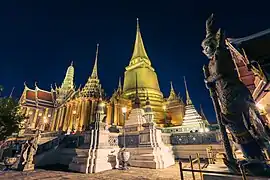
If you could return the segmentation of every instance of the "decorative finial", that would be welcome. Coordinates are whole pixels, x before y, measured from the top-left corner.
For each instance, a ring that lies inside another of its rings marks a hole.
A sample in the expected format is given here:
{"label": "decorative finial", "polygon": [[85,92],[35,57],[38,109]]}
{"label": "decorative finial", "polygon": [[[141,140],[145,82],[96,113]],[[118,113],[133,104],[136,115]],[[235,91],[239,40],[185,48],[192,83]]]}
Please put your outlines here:
{"label": "decorative finial", "polygon": [[174,90],[173,86],[172,81],[170,81],[171,89],[172,92]]}
{"label": "decorative finial", "polygon": [[36,83],[34,83],[36,88],[38,88],[37,83],[37,81],[34,82]]}
{"label": "decorative finial", "polygon": [[71,61],[71,65],[69,66],[73,66],[73,61]]}
{"label": "decorative finial", "polygon": [[190,98],[188,90],[186,80],[184,75],[184,81],[186,92],[186,103],[187,105],[191,105],[192,103],[191,98]]}
{"label": "decorative finial", "polygon": [[140,29],[139,24],[139,18],[135,19],[137,20],[137,31],[141,30]]}
{"label": "decorative finial", "polygon": [[119,77],[118,89],[121,91],[122,91],[122,88],[121,77]]}
{"label": "decorative finial", "polygon": [[15,87],[13,87],[11,93],[10,92],[9,98],[13,98],[12,97]]}
{"label": "decorative finial", "polygon": [[96,53],[95,62],[91,76],[92,78],[97,79],[98,79],[97,68],[97,62],[99,50],[99,44],[97,44]]}

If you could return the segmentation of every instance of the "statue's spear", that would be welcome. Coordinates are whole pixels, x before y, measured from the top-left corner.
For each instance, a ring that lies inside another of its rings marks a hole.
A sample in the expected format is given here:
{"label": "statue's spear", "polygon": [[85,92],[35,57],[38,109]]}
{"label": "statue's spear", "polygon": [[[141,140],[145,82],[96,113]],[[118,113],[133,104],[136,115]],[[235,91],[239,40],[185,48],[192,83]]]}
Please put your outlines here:
{"label": "statue's spear", "polygon": [[[208,87],[213,104],[216,115],[216,118],[220,129],[221,135],[222,141],[223,139],[223,144],[226,156],[228,161],[232,163],[236,163],[236,161],[233,155],[231,146],[229,140],[226,130],[225,126],[222,124],[221,119],[221,110],[218,102],[218,98],[216,93],[214,87]],[[207,79],[210,75],[210,73],[208,68],[205,64],[203,67],[203,68],[205,79]]]}

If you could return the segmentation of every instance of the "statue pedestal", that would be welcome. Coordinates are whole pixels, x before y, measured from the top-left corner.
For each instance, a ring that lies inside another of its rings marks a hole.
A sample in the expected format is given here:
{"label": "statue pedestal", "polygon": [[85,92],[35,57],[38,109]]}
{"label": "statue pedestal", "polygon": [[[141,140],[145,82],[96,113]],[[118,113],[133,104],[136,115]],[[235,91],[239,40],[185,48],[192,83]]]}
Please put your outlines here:
{"label": "statue pedestal", "polygon": [[90,136],[90,141],[89,148],[85,148],[85,144],[83,149],[76,149],[77,156],[73,158],[72,162],[68,165],[70,170],[84,173],[94,173],[112,169],[117,167],[118,163],[117,161],[116,154],[119,150],[119,146],[110,145],[109,141],[110,135],[109,130],[108,132],[105,128],[105,124],[101,122],[99,122],[99,124],[98,128],[91,131]]}

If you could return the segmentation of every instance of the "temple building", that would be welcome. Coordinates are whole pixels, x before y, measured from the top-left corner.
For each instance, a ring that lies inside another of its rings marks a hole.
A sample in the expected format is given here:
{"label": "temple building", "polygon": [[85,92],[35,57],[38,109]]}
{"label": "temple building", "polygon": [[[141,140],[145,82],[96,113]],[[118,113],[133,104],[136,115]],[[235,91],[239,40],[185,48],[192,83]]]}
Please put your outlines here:
{"label": "temple building", "polygon": [[245,37],[241,38],[228,38],[226,43],[229,48],[236,66],[237,71],[240,79],[248,88],[252,94],[258,108],[263,116],[266,123],[270,126],[270,82],[269,84],[270,76],[270,53],[269,49],[270,43],[270,29]]}
{"label": "temple building", "polygon": [[172,81],[171,84],[170,94],[166,101],[166,108],[165,110],[170,113],[168,113],[168,118],[172,119],[170,123],[175,126],[177,126],[181,125],[183,120],[184,114],[185,105],[183,101],[180,96],[181,95],[177,95],[173,87]]}
{"label": "temple building", "polygon": [[95,115],[98,102],[103,101],[104,109],[106,116],[102,121],[109,125],[119,126],[123,126],[124,122],[124,117],[122,111],[123,106],[127,108],[127,117],[136,103],[136,96],[140,103],[140,108],[149,108],[146,102],[151,103],[151,112],[153,111],[154,121],[158,127],[179,126],[183,123],[185,111],[185,104],[180,96],[175,93],[172,82],[169,97],[166,99],[160,89],[157,75],[145,50],[139,25],[139,21],[137,19],[137,27],[133,53],[130,60],[129,65],[125,68],[124,79],[123,83],[119,77],[118,87],[109,98],[105,98],[98,74],[98,63],[99,45],[97,45],[96,53],[92,72],[84,86],[75,87],[74,78],[74,74],[75,70],[72,62],[68,68],[61,86],[51,87],[50,91],[43,90],[38,87],[36,82],[34,89],[30,89],[26,85],[21,97],[20,102],[21,107],[28,117],[27,122],[27,129],[34,130],[38,128],[45,122],[46,126],[41,127],[47,131],[61,131],[70,132],[83,131],[89,129],[95,120]]}
{"label": "temple building", "polygon": [[88,128],[91,123],[94,120],[95,112],[98,100],[103,97],[104,92],[99,81],[97,71],[98,49],[98,44],[97,46],[96,57],[92,73],[88,80],[83,88],[79,88],[75,91],[74,82],[74,68],[72,63],[67,70],[66,75],[62,84],[61,87],[55,87],[55,89],[51,88],[51,92],[46,91],[39,89],[36,84],[35,90],[32,90],[25,85],[25,88],[21,97],[20,102],[21,107],[25,111],[27,116],[29,116],[28,123],[28,129],[34,129],[38,128],[40,123],[42,119],[45,120],[46,126],[48,131],[55,131],[59,130],[68,131],[76,130],[81,131]]}
{"label": "temple building", "polygon": [[128,99],[123,97],[123,91],[121,79],[120,77],[117,90],[115,90],[108,103],[107,104],[107,123],[110,125],[122,126],[124,123],[124,117],[122,113],[122,108],[125,107],[127,108],[127,113],[128,115],[132,108],[132,101]]}
{"label": "temple building", "polygon": [[210,125],[204,114],[204,113],[201,107],[201,111],[199,114],[198,112],[195,108],[190,97],[185,78],[184,77],[184,81],[186,93],[186,103],[184,107],[184,115],[183,120],[180,125],[172,127],[165,128],[164,127],[163,132],[168,133],[175,133],[175,132],[179,133],[183,133],[202,132],[208,132],[209,130],[209,125]]}

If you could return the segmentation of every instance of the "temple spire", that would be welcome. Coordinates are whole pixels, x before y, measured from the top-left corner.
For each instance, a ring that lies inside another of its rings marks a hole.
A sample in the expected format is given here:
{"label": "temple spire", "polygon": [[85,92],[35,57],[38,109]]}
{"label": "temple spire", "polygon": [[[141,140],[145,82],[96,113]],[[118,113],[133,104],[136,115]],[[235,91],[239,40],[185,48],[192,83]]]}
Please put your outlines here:
{"label": "temple spire", "polygon": [[73,61],[71,61],[71,65],[68,67],[63,83],[62,81],[61,89],[66,90],[74,89],[74,72]]}
{"label": "temple spire", "polygon": [[184,81],[186,93],[186,105],[191,105],[192,103],[191,98],[190,98],[188,90],[186,80],[184,75]]}
{"label": "temple spire", "polygon": [[137,19],[137,23],[136,38],[134,46],[134,48],[132,56],[130,63],[130,64],[134,64],[140,61],[136,61],[137,58],[144,59],[147,64],[151,65],[151,63],[146,52],[142,38],[140,30],[139,21],[138,17]]}
{"label": "temple spire", "polygon": [[91,78],[96,79],[98,79],[97,68],[97,64],[98,54],[99,48],[99,44],[97,44],[96,53],[95,61],[93,69],[91,76]]}
{"label": "temple spire", "polygon": [[135,97],[134,108],[140,108],[140,101],[138,93],[138,87],[137,76],[137,72],[136,74],[136,92]]}
{"label": "temple spire", "polygon": [[171,92],[175,92],[173,86],[172,81],[170,81],[171,88]]}
{"label": "temple spire", "polygon": [[170,90],[170,94],[168,100],[173,100],[177,98],[177,96],[174,90],[173,85],[171,80],[170,84],[171,88]]}
{"label": "temple spire", "polygon": [[13,98],[12,97],[15,87],[13,87],[9,96],[9,98]]}
{"label": "temple spire", "polygon": [[121,77],[119,77],[118,89],[121,93],[122,92],[122,88]]}

